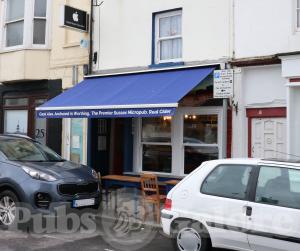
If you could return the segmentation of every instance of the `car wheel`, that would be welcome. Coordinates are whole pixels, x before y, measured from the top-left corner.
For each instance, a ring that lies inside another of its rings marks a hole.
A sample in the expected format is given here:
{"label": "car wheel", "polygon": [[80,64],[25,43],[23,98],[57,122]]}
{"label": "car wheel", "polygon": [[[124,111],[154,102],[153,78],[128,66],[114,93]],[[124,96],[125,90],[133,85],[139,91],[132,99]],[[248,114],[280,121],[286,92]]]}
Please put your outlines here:
{"label": "car wheel", "polygon": [[186,221],[181,221],[177,223],[176,224],[176,225],[173,232],[173,242],[175,250],[182,251],[206,251],[211,250],[211,243],[209,235],[205,227],[201,227],[200,223],[198,222]]}
{"label": "car wheel", "polygon": [[7,190],[0,193],[0,224],[2,227],[8,227],[14,224],[14,223],[16,219],[16,215],[17,205],[19,201],[17,196],[11,191]]}

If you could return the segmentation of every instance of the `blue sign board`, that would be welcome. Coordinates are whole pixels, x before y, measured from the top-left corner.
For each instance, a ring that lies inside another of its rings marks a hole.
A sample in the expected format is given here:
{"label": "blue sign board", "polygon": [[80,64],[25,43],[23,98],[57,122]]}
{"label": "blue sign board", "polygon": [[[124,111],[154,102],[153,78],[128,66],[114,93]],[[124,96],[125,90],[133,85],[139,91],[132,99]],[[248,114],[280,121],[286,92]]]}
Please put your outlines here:
{"label": "blue sign board", "polygon": [[81,110],[51,110],[43,111],[41,110],[36,112],[37,118],[109,118],[142,117],[152,117],[169,116],[173,116],[176,110],[175,106],[170,108],[140,108],[118,109],[95,109],[89,110],[91,109]]}

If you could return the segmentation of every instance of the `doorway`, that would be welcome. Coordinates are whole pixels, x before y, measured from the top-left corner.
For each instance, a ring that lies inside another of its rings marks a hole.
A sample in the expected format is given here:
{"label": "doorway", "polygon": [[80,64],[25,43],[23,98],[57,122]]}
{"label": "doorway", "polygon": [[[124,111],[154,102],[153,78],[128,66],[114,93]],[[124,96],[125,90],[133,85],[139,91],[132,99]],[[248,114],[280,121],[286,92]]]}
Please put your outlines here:
{"label": "doorway", "polygon": [[91,135],[92,133],[91,142],[91,165],[97,172],[101,172],[101,175],[106,175],[110,173],[110,147],[111,125],[111,119],[92,119],[91,122]]}
{"label": "doorway", "polygon": [[282,159],[286,158],[286,118],[253,118],[252,123],[251,156],[255,158],[271,158]]}

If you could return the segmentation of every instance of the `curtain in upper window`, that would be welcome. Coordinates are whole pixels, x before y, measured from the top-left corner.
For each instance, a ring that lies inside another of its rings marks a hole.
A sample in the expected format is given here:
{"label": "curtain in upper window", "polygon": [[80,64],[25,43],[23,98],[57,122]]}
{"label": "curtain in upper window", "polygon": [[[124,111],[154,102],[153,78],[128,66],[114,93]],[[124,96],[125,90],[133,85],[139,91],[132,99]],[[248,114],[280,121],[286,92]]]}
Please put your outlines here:
{"label": "curtain in upper window", "polygon": [[182,21],[181,12],[170,12],[168,17],[168,14],[158,14],[156,18],[157,22],[156,23],[158,31],[157,38],[157,49],[158,61],[165,61],[169,60],[180,59],[182,56]]}

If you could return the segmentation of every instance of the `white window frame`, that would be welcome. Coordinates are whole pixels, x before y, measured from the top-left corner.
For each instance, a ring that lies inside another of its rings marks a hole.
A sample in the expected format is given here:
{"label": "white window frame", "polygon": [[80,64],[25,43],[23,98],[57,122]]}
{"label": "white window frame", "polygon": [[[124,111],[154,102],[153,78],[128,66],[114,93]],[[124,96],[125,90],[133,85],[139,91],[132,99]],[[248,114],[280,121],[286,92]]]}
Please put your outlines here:
{"label": "white window frame", "polygon": [[294,19],[295,23],[296,31],[300,32],[300,26],[298,26],[298,18],[300,18],[300,6],[298,6],[298,0],[295,0],[295,11],[296,9],[295,14],[295,21]]}
{"label": "white window frame", "polygon": [[157,64],[161,63],[180,62],[182,61],[182,56],[180,58],[161,60],[160,58],[161,44],[160,42],[164,40],[170,40],[174,39],[181,38],[182,43],[181,48],[181,55],[184,55],[183,54],[183,35],[182,37],[183,31],[183,27],[181,24],[181,35],[172,36],[160,38],[159,35],[160,30],[159,29],[160,26],[159,25],[160,19],[174,16],[181,15],[181,23],[182,21],[182,10],[175,10],[177,11],[172,11],[166,12],[159,14],[159,13],[155,15],[155,63]]}
{"label": "white window frame", "polygon": [[[134,167],[133,169],[135,173],[139,173],[143,172],[142,165],[143,144],[162,145],[171,145],[172,149],[172,162],[171,173],[157,172],[152,172],[162,176],[174,176],[183,177],[188,174],[184,174],[184,146],[193,144],[183,143],[184,123],[184,114],[205,115],[218,115],[218,141],[217,145],[209,144],[209,146],[218,146],[219,150],[219,158],[222,158],[223,154],[223,136],[222,138],[223,126],[222,122],[223,120],[223,111],[222,107],[182,107],[178,108],[175,114],[172,118],[171,129],[171,144],[167,142],[161,143],[143,143],[141,135],[142,135],[142,119],[138,118],[133,120],[134,146],[133,157],[134,155],[133,163]],[[206,145],[200,145],[203,146],[208,146]]]}
{"label": "white window frame", "polygon": [[[49,46],[49,37],[50,31],[49,33],[50,21],[50,10],[51,6],[50,4],[51,0],[47,0],[47,4],[46,17],[37,17],[34,15],[34,11],[35,3],[36,0],[32,0],[32,23],[31,38],[31,42],[32,48],[36,48],[39,49],[48,48]],[[45,44],[34,44],[33,41],[34,23],[34,20],[36,19],[41,20],[46,20],[45,35]]]}
{"label": "white window frame", "polygon": [[27,49],[50,49],[50,40],[51,40],[50,36],[51,22],[51,12],[52,0],[47,0],[47,9],[46,18],[44,16],[43,19],[46,19],[45,44],[33,44],[33,39],[34,13],[35,0],[25,0],[24,21],[23,40],[23,44],[21,45],[6,47],[6,18],[7,0],[3,0],[2,9],[0,12],[0,27],[3,27],[3,29],[0,29],[0,52],[6,52]]}
{"label": "white window frame", "polygon": [[[8,8],[7,0],[4,0],[2,5],[3,7],[1,12],[2,20],[0,20],[1,22],[1,27],[4,27],[0,30],[2,30],[2,34],[0,34],[2,39],[0,40],[1,42],[0,47],[3,48],[9,48],[12,50],[17,50],[23,47],[25,38],[24,33],[25,29],[26,11],[27,7],[25,2],[24,7],[24,17],[20,19],[15,19],[17,20],[7,22],[6,20],[7,18],[7,6]],[[7,24],[17,22],[23,20],[23,43],[20,45],[6,47],[6,42]]]}

